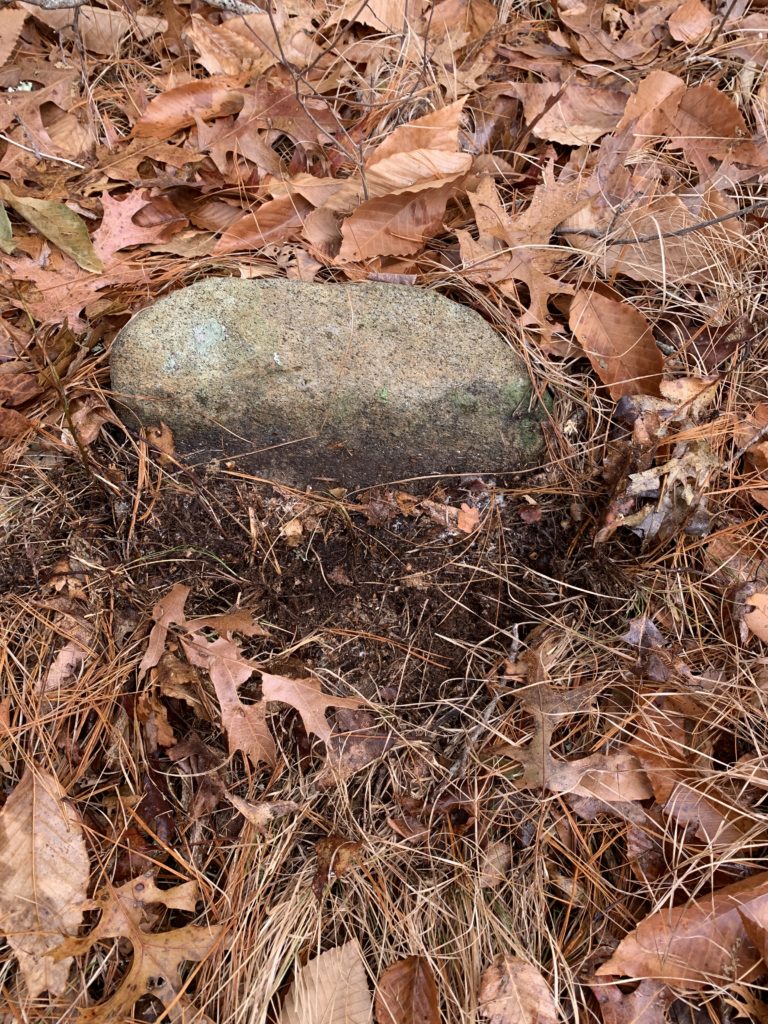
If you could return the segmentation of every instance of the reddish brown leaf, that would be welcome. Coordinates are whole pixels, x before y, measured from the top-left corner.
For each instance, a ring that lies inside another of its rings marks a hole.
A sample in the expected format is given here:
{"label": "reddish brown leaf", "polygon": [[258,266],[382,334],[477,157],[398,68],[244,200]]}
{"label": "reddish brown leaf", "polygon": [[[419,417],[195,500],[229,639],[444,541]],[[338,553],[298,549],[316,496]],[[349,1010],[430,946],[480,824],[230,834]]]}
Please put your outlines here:
{"label": "reddish brown leaf", "polygon": [[611,958],[596,971],[599,976],[625,976],[656,979],[686,990],[699,989],[708,985],[727,985],[735,979],[748,981],[765,970],[761,956],[744,927],[743,914],[763,923],[768,912],[768,872],[763,872],[676,907],[666,907],[645,918],[636,929],[624,938]]}
{"label": "reddish brown leaf", "polygon": [[698,42],[710,31],[713,23],[713,16],[711,10],[700,0],[686,0],[670,16],[668,20],[668,26],[670,33],[675,40],[690,44]]}
{"label": "reddish brown leaf", "polygon": [[25,416],[15,410],[2,406],[0,408],[0,437],[15,437],[20,435],[33,428],[34,424]]}
{"label": "reddish brown leaf", "polygon": [[213,252],[217,255],[249,249],[259,249],[270,243],[281,243],[300,236],[306,216],[311,210],[311,205],[299,195],[287,195],[264,203],[253,210],[244,214],[227,229],[214,247]]}
{"label": "reddish brown leaf", "polygon": [[617,985],[597,982],[591,985],[592,991],[601,1009],[603,1024],[666,1024],[666,1010],[675,997],[668,987],[655,981],[645,979],[629,994]]}
{"label": "reddish brown leaf", "polygon": [[316,869],[312,885],[313,892],[319,901],[322,900],[326,887],[342,876],[353,866],[358,862],[362,847],[362,843],[346,839],[342,835],[332,834],[318,841],[315,846],[317,861]]}
{"label": "reddish brown leaf", "polygon": [[645,317],[627,302],[619,301],[596,292],[580,290],[572,301],[569,317],[570,326],[601,380],[607,385],[612,398],[640,393],[658,394],[663,362],[662,356],[654,341],[652,330]]}
{"label": "reddish brown leaf", "polygon": [[150,635],[147,647],[138,670],[138,678],[140,682],[149,670],[157,665],[164,652],[167,635],[170,626],[183,624],[185,620],[184,609],[186,601],[191,589],[181,584],[176,584],[169,593],[159,600],[153,609],[153,618],[155,622]]}
{"label": "reddish brown leaf", "polygon": [[446,206],[454,188],[452,183],[439,188],[425,190],[414,194],[406,192],[399,195],[376,198],[363,203],[342,224],[342,244],[338,259],[341,263],[383,255],[407,255],[417,252],[427,240],[441,231]]}
{"label": "reddish brown leaf", "polygon": [[236,77],[218,76],[184,84],[159,95],[150,102],[142,116],[134,126],[134,136],[158,139],[167,139],[181,129],[195,124],[197,118],[204,121],[236,113],[242,108],[244,101],[241,79]]}
{"label": "reddish brown leaf", "polygon": [[440,1019],[438,991],[433,971],[426,958],[419,956],[410,956],[391,965],[384,971],[378,982],[375,1000],[375,1014],[376,1024],[439,1024]]}

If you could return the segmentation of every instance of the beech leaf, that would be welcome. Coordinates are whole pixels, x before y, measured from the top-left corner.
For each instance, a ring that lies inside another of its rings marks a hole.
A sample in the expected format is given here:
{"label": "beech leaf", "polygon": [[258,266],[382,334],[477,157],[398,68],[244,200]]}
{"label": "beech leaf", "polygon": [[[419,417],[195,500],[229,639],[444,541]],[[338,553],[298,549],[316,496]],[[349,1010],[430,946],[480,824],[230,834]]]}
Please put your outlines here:
{"label": "beech leaf", "polygon": [[375,1001],[375,1014],[376,1024],[439,1024],[440,1020],[438,990],[432,968],[424,957],[410,956],[391,965],[384,971],[378,982]]}
{"label": "beech leaf", "polygon": [[372,1017],[371,998],[360,948],[358,940],[352,940],[344,945],[327,950],[299,969],[286,997],[279,1019],[279,1024],[370,1024]]}
{"label": "beech leaf", "polygon": [[658,395],[663,363],[662,355],[655,343],[649,323],[641,313],[628,303],[611,298],[600,293],[583,290],[578,291],[572,302],[569,317],[570,326],[601,380],[607,385],[612,398],[641,393]]}
{"label": "beech leaf", "polygon": [[72,961],[71,955],[55,961],[50,954],[65,936],[75,935],[82,922],[90,870],[80,816],[55,777],[39,768],[28,769],[8,798],[0,814],[0,929],[16,957],[30,997],[34,999],[46,991],[54,997],[65,991]]}
{"label": "beech leaf", "polygon": [[72,259],[83,269],[92,273],[101,273],[104,267],[93,248],[86,225],[82,218],[62,203],[25,197],[18,197],[12,193],[6,184],[0,182],[0,200],[4,201],[31,226]]}
{"label": "beech leaf", "polygon": [[439,188],[424,190],[416,193],[406,192],[397,195],[374,198],[363,203],[342,224],[342,244],[338,258],[341,263],[383,255],[407,255],[417,252],[428,238],[432,238],[441,231],[444,212],[454,186],[450,183]]}
{"label": "beech leaf", "polygon": [[610,959],[597,970],[597,975],[656,979],[686,990],[699,989],[707,985],[727,984],[735,979],[745,982],[766,970],[763,961],[744,925],[744,914],[761,923],[768,919],[768,872],[762,872],[675,907],[666,907],[651,914],[623,939]]}

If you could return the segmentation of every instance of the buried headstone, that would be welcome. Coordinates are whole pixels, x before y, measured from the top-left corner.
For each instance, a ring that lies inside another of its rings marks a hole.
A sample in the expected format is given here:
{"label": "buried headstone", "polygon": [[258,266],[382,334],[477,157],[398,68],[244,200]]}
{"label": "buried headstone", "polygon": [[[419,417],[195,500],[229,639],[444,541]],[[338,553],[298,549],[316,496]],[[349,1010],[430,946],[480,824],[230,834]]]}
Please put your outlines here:
{"label": "buried headstone", "polygon": [[173,293],[137,314],[116,337],[111,356],[112,387],[119,407],[128,424],[169,425],[178,451],[190,462],[236,457],[238,467],[268,478],[301,486],[367,486],[392,480],[455,473],[503,473],[531,465],[541,453],[541,420],[525,367],[496,332],[477,313],[434,292],[389,284],[313,284],[284,279],[254,280],[210,278]]}

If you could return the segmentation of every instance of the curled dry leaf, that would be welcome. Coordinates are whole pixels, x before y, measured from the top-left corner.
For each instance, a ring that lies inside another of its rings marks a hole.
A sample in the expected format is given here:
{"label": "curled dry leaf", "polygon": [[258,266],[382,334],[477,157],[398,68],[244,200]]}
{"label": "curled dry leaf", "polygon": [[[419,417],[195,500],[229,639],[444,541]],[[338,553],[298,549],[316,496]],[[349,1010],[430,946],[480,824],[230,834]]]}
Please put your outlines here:
{"label": "curled dry leaf", "polygon": [[56,778],[42,769],[30,768],[11,793],[0,813],[0,929],[16,957],[30,998],[36,998],[46,991],[52,996],[64,993],[72,962],[72,955],[54,958],[50,955],[64,937],[75,935],[82,922],[90,870],[80,817]]}
{"label": "curled dry leaf", "polygon": [[663,367],[662,355],[655,343],[650,325],[644,316],[627,302],[619,301],[595,291],[579,290],[572,302],[569,317],[570,326],[601,380],[607,385],[612,398],[641,393],[657,395]]}
{"label": "curled dry leaf", "polygon": [[134,135],[140,138],[168,139],[181,129],[195,124],[197,118],[203,121],[238,113],[244,105],[243,79],[239,77],[217,76],[190,82],[162,93],[154,98],[134,127]]}
{"label": "curled dry leaf", "polygon": [[493,1024],[557,1024],[558,1016],[553,996],[547,983],[537,968],[521,958],[507,955],[501,957],[482,974],[478,1005],[479,1014]]}
{"label": "curled dry leaf", "polygon": [[346,839],[344,836],[333,834],[318,841],[315,846],[317,860],[317,864],[312,886],[313,892],[318,900],[321,901],[326,888],[343,875],[358,862],[362,848],[362,843]]}
{"label": "curled dry leaf", "polygon": [[676,907],[664,908],[651,914],[623,939],[611,958],[596,971],[599,976],[627,976],[637,979],[655,979],[685,990],[697,990],[709,985],[727,985],[734,980],[749,981],[766,970],[761,955],[744,926],[744,914],[761,923],[768,921],[768,872],[763,872]]}
{"label": "curled dry leaf", "polygon": [[372,1005],[361,950],[356,939],[343,945],[326,951],[298,969],[285,999],[279,1019],[279,1024],[372,1024]]}
{"label": "curled dry leaf", "polygon": [[375,1024],[440,1024],[439,997],[434,973],[427,959],[421,956],[410,956],[391,965],[384,971],[378,981],[375,1000]]}
{"label": "curled dry leaf", "polygon": [[447,204],[455,185],[450,183],[439,188],[422,190],[416,193],[407,192],[371,199],[361,204],[341,225],[342,243],[338,258],[340,263],[387,255],[408,255],[417,252],[427,240],[440,233]]}
{"label": "curled dry leaf", "polygon": [[713,15],[710,9],[700,0],[685,0],[670,16],[667,23],[670,34],[676,41],[692,44],[702,40],[710,30],[713,24]]}
{"label": "curled dry leaf", "polygon": [[768,644],[768,591],[759,591],[746,598],[748,609],[744,615],[744,622],[751,633],[764,642]]}
{"label": "curled dry leaf", "polygon": [[261,833],[265,833],[267,825],[273,821],[290,814],[297,812],[301,807],[293,801],[260,801],[256,803],[247,800],[225,791],[224,795],[231,805],[250,823]]}

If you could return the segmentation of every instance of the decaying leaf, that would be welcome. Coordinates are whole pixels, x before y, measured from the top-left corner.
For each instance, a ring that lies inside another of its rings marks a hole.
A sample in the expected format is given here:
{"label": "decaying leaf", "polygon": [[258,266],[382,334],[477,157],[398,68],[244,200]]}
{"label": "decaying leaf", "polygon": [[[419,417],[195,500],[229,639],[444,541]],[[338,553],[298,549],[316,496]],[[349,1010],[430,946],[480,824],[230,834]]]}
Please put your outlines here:
{"label": "decaying leaf", "polygon": [[550,988],[538,969],[527,961],[515,956],[504,955],[484,971],[481,982],[478,1004],[479,1014],[493,1024],[558,1024],[558,1013]]}
{"label": "decaying leaf", "polygon": [[318,841],[315,845],[317,864],[312,886],[313,891],[319,902],[322,900],[326,887],[332,884],[358,862],[362,848],[362,843],[347,839],[341,835],[333,834]]}
{"label": "decaying leaf", "polygon": [[286,996],[279,1019],[279,1024],[372,1024],[372,1003],[360,946],[356,939],[341,946],[327,950],[297,970],[296,976]]}
{"label": "decaying leaf", "polygon": [[392,964],[383,972],[377,984],[375,1003],[375,1024],[440,1024],[439,996],[434,973],[427,959],[421,956],[410,956]]}
{"label": "decaying leaf", "polygon": [[90,869],[80,816],[53,775],[39,768],[29,768],[9,796],[0,814],[0,929],[17,959],[30,998],[36,998],[46,991],[52,996],[61,995],[65,990],[72,962],[72,955],[52,957],[52,952],[66,936],[74,935],[82,923]]}
{"label": "decaying leaf", "polygon": [[105,1024],[130,1019],[135,1002],[145,994],[158,999],[179,1020],[194,1018],[208,1023],[208,1018],[196,1011],[186,994],[180,968],[186,961],[200,962],[213,951],[221,935],[221,927],[189,925],[162,932],[151,932],[152,907],[163,906],[170,909],[194,912],[199,895],[196,882],[186,882],[163,891],[157,887],[150,873],[146,873],[117,888],[106,887],[83,905],[87,909],[101,911],[100,920],[87,936],[65,940],[55,951],[57,959],[83,955],[90,951],[97,942],[119,938],[130,942],[133,960],[128,971],[118,984],[117,990],[105,1001],[81,1011],[79,1019],[84,1024]]}
{"label": "decaying leaf", "polygon": [[225,791],[225,796],[235,809],[239,811],[247,821],[254,825],[258,831],[262,833],[266,832],[266,826],[271,822],[299,810],[299,805],[292,801],[259,801],[257,804]]}

